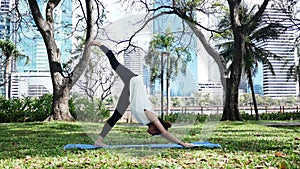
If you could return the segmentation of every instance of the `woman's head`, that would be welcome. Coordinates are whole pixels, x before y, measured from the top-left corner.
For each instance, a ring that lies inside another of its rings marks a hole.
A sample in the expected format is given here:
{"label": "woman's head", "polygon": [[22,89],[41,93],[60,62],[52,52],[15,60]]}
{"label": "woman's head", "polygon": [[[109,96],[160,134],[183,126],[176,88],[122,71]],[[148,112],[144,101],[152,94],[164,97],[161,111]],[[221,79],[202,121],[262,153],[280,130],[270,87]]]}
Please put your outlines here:
{"label": "woman's head", "polygon": [[[153,136],[153,135],[157,135],[161,134],[161,133],[157,127],[152,123],[154,122],[151,122],[148,124],[148,128],[147,132]],[[163,120],[159,118],[158,118],[160,122],[163,126],[165,129],[165,130],[169,130],[167,129],[169,128],[173,125],[171,123]]]}

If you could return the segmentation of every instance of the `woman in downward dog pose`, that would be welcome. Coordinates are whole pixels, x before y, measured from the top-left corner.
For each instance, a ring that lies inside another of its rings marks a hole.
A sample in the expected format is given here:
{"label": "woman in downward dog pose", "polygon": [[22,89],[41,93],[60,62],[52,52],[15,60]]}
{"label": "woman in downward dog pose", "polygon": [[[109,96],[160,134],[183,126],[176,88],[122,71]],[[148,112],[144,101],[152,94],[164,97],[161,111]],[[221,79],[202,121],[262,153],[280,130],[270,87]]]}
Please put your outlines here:
{"label": "woman in downward dog pose", "polygon": [[141,123],[148,126],[147,132],[152,135],[160,135],[164,138],[172,142],[176,143],[185,147],[192,147],[193,145],[189,143],[185,143],[178,139],[167,131],[171,126],[170,123],[158,118],[153,112],[152,107],[147,95],[144,85],[142,77],[135,74],[131,71],[118,62],[111,50],[110,50],[105,46],[98,41],[93,40],[88,44],[91,46],[98,46],[105,53],[109,60],[111,66],[121,79],[124,83],[124,87],[119,98],[117,105],[113,114],[106,122],[103,127],[101,132],[94,144],[96,146],[107,146],[103,142],[103,140],[108,133],[116,123],[123,115],[130,104],[131,106],[131,111],[135,118]]}

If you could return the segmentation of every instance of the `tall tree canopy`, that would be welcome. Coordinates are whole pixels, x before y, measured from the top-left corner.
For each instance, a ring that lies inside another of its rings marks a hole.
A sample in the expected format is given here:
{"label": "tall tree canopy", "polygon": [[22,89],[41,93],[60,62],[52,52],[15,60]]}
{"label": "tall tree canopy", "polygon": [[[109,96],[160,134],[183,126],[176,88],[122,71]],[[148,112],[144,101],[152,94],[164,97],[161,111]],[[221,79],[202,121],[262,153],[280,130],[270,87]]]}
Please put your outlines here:
{"label": "tall tree canopy", "polygon": [[[152,84],[156,79],[161,79],[161,88],[163,89],[163,83],[164,79],[166,80],[166,84],[167,106],[167,113],[169,113],[170,105],[170,81],[176,77],[180,66],[181,73],[186,74],[187,63],[191,61],[191,55],[190,50],[188,46],[185,47],[178,42],[178,38],[171,33],[167,33],[165,34],[159,34],[154,36],[150,42],[149,52],[146,58],[146,63],[150,68],[150,80]],[[165,71],[167,77],[163,78]],[[163,98],[161,98],[162,105],[163,107]],[[161,92],[162,96],[164,95],[162,90]],[[161,112],[162,117],[163,119],[163,112]]]}

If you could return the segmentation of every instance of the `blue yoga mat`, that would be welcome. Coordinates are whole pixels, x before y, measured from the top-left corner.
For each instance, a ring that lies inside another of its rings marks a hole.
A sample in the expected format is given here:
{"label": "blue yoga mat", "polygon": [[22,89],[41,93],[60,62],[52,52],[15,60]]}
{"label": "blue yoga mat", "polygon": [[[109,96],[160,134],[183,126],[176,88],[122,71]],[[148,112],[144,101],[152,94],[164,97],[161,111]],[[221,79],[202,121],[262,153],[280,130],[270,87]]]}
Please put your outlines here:
{"label": "blue yoga mat", "polygon": [[[100,147],[102,146],[96,146],[89,144],[66,144],[68,145],[64,146],[64,149],[90,149],[107,148],[184,148],[183,146],[176,144],[142,144],[136,145],[132,144],[126,145],[111,145]],[[221,148],[221,145],[208,142],[193,142],[192,144],[196,147],[217,148]]]}

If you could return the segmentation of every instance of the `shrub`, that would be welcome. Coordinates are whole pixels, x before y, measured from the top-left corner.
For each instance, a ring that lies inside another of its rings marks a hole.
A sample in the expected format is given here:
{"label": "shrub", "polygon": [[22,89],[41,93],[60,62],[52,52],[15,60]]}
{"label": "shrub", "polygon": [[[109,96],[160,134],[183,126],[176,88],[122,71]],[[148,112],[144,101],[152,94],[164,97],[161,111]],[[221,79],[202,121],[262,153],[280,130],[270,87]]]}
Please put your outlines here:
{"label": "shrub", "polygon": [[[275,112],[271,113],[263,113],[259,114],[262,121],[263,120],[283,120],[281,121],[286,120],[300,120],[300,113],[294,112],[284,112],[286,113],[278,112]],[[244,114],[241,114],[243,119],[246,120],[255,120],[255,115],[251,115],[246,113],[242,113]]]}
{"label": "shrub", "polygon": [[165,119],[166,121],[170,121],[172,123],[176,122],[177,123],[194,123],[194,124],[207,122],[208,121],[219,121],[221,118],[221,114],[214,114],[206,115],[208,114],[190,113],[181,113],[175,112],[177,113],[171,113],[165,116]]}
{"label": "shrub", "polygon": [[78,121],[89,122],[101,122],[106,118],[110,116],[110,111],[106,108],[104,103],[98,100],[97,100],[94,102],[90,101],[88,98],[84,97],[78,97],[73,99],[74,105],[74,115],[75,113]]}
{"label": "shrub", "polygon": [[[2,95],[0,98],[0,121],[1,123],[8,122],[25,122],[42,121],[46,119],[51,113],[52,104],[52,100],[53,96],[50,94],[46,94],[42,96],[37,98],[33,98],[27,97],[21,98],[5,99]],[[71,100],[70,102],[69,100],[69,105],[71,114],[74,115],[74,107]]]}

